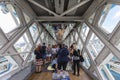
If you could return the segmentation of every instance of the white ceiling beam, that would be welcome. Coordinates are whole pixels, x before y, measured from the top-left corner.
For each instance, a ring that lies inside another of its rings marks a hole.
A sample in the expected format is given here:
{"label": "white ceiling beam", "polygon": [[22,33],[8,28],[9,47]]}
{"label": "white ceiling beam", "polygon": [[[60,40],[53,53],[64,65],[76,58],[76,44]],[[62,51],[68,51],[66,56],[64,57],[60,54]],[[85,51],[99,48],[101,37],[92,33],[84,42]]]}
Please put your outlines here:
{"label": "white ceiling beam", "polygon": [[39,4],[33,0],[27,0],[30,2],[41,8],[46,11],[54,15],[55,16],[59,16],[59,15],[47,8]]}
{"label": "white ceiling beam", "polygon": [[91,0],[86,0],[84,1],[83,1],[80,3],[67,10],[61,14],[59,15],[61,16],[65,16],[63,15],[67,14],[72,11],[76,9],[81,6],[90,1]]}
{"label": "white ceiling beam", "polygon": [[56,17],[44,16],[40,16],[42,17],[38,17],[35,21],[75,21],[82,22],[83,21],[82,17],[77,17],[79,16],[73,17],[75,16],[71,17]]}

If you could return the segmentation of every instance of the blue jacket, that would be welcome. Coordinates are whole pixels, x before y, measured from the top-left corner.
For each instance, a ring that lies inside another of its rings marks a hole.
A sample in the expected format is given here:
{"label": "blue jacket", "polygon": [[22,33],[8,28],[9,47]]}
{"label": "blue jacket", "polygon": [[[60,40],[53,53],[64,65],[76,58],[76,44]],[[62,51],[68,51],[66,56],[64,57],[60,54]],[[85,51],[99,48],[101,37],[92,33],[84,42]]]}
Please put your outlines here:
{"label": "blue jacket", "polygon": [[58,52],[58,63],[61,62],[68,62],[69,61],[68,54],[69,56],[69,52],[67,48],[61,48]]}

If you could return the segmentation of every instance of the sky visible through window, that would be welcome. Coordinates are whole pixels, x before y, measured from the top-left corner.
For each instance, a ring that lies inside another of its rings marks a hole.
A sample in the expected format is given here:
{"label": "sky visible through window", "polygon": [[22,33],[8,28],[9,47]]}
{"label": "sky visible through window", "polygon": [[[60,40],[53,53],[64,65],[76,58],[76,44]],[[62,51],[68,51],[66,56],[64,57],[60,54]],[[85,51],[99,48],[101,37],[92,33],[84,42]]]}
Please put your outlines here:
{"label": "sky visible through window", "polygon": [[[120,20],[120,5],[118,5],[112,4],[110,9],[102,25],[102,27],[110,33],[111,33],[116,26],[117,24]],[[103,16],[104,14],[101,15]],[[103,17],[102,17],[102,18],[103,18]]]}
{"label": "sky visible through window", "polygon": [[16,28],[17,26],[10,12],[9,12],[5,14],[1,11],[2,7],[0,5],[0,28],[2,28],[2,30],[6,33],[7,33],[12,30]]}

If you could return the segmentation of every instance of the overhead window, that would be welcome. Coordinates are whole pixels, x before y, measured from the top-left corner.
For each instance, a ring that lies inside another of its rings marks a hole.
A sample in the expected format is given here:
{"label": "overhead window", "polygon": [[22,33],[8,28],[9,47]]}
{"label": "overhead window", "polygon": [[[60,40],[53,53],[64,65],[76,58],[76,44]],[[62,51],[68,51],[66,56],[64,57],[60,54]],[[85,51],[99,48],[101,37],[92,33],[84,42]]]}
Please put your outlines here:
{"label": "overhead window", "polygon": [[84,41],[85,41],[89,31],[89,27],[84,23],[83,23],[81,31],[81,36],[83,40]]}
{"label": "overhead window", "polygon": [[31,43],[30,42],[26,33],[24,33],[24,34],[14,45],[14,46],[18,53],[19,52],[21,56],[24,60],[25,60],[30,51],[32,47]]}
{"label": "overhead window", "polygon": [[7,33],[13,30],[19,26],[20,26],[20,22],[16,12],[14,8],[11,4],[6,4],[2,2],[0,4],[0,26],[2,30],[6,33]]}
{"label": "overhead window", "polygon": [[103,49],[104,45],[98,37],[93,33],[91,37],[87,46],[87,48],[89,51],[93,59],[95,59],[102,49]]}
{"label": "overhead window", "polygon": [[32,36],[34,42],[35,42],[39,34],[38,27],[37,29],[37,24],[36,23],[32,24],[32,27],[31,25],[29,29]]}
{"label": "overhead window", "polygon": [[99,21],[98,26],[103,29],[103,31],[107,32],[107,34],[111,33],[114,29],[120,20],[120,5],[112,4],[107,4],[104,9],[102,13],[101,12],[101,17]]}

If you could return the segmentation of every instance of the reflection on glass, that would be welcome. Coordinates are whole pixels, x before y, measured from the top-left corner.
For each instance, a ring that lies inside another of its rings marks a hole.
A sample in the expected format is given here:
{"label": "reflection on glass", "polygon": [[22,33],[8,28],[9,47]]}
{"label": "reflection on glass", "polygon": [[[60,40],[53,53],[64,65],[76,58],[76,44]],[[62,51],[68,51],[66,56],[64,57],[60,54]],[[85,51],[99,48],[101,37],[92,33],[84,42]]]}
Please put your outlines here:
{"label": "reflection on glass", "polygon": [[[107,80],[111,80],[111,79],[114,80],[119,80],[120,78],[120,60],[116,59],[118,58],[116,57],[111,53],[105,60],[103,63],[104,64],[101,64],[103,71],[104,69],[104,74],[103,75],[107,76],[108,77]],[[107,75],[105,75],[105,74],[106,74]],[[108,79],[108,78],[109,78],[110,79]]]}
{"label": "reflection on glass", "polygon": [[26,34],[25,32],[24,34],[14,45],[15,49],[20,53],[23,53],[21,54],[20,54],[23,59],[27,59],[26,58],[28,54],[28,53],[25,52],[30,52],[31,47],[32,49],[31,43],[30,43]]}
{"label": "reflection on glass", "polygon": [[32,36],[34,42],[35,42],[37,38],[39,33],[38,30],[37,25],[34,23],[29,29]]}
{"label": "reflection on glass", "polygon": [[11,31],[20,25],[20,22],[15,10],[11,4],[5,4],[4,2],[0,4],[0,26],[2,30],[6,33],[10,32]]}
{"label": "reflection on glass", "polygon": [[83,23],[81,32],[81,36],[83,40],[84,41],[85,41],[89,31],[89,27],[84,23]]}
{"label": "reflection on glass", "polygon": [[73,28],[73,27],[75,24],[74,23],[68,24],[63,24],[59,23],[61,24],[43,24],[45,27],[54,38],[54,39],[63,40],[64,40],[69,33]]}
{"label": "reflection on glass", "polygon": [[110,33],[112,32],[120,20],[120,5],[112,4],[107,4],[105,8],[101,14],[101,17],[98,24],[99,26],[99,27],[103,28],[105,32]]}
{"label": "reflection on glass", "polygon": [[102,49],[103,49],[104,45],[98,37],[93,33],[91,37],[87,46],[88,49],[93,59],[95,59]]}
{"label": "reflection on glass", "polygon": [[88,56],[86,52],[83,54],[84,59],[83,66],[84,66],[88,69],[90,66],[91,62],[89,57]]}

